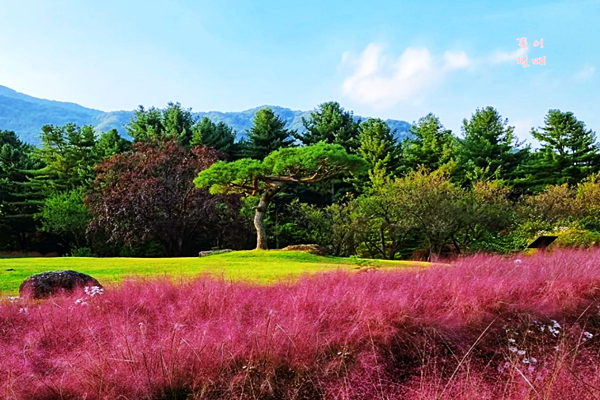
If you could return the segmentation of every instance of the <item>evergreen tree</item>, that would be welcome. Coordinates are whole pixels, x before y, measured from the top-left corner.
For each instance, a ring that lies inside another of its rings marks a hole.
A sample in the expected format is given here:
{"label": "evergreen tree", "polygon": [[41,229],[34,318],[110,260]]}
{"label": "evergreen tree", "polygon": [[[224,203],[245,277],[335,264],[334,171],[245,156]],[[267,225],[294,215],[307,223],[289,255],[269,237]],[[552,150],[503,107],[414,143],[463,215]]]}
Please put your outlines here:
{"label": "evergreen tree", "polygon": [[44,164],[30,156],[35,147],[21,141],[13,131],[0,131],[0,247],[25,249],[27,242],[27,236],[35,231],[35,222],[32,215],[37,211],[37,206],[25,200],[32,197],[31,188],[27,187],[28,176],[25,171],[38,169]]}
{"label": "evergreen tree", "polygon": [[363,158],[368,163],[370,167],[368,172],[370,180],[375,184],[382,183],[386,177],[393,177],[399,163],[400,148],[394,135],[395,132],[391,131],[386,122],[380,119],[368,119],[360,124],[358,140],[360,144],[356,153]]}
{"label": "evergreen tree", "polygon": [[401,173],[407,173],[417,171],[421,165],[431,171],[436,170],[446,164],[457,156],[458,146],[457,138],[452,134],[451,130],[445,129],[438,117],[431,113],[423,117],[409,128],[412,136],[405,139],[402,144],[402,160]]}
{"label": "evergreen tree", "polygon": [[279,117],[269,108],[265,108],[258,111],[255,116],[252,127],[248,132],[248,140],[244,152],[245,157],[262,160],[272,152],[281,148],[286,148],[293,147],[293,140],[292,136],[295,132],[285,129],[285,122]]}
{"label": "evergreen tree", "polygon": [[35,191],[47,195],[54,194],[61,191],[74,189],[80,186],[88,186],[94,178],[93,168],[101,158],[96,149],[97,141],[93,127],[89,126],[79,127],[73,123],[62,126],[45,125],[42,129],[41,137],[42,147],[34,151],[33,156],[44,163],[44,167],[34,171],[29,171],[33,176],[29,185]]}
{"label": "evergreen tree", "polygon": [[161,110],[153,107],[147,110],[142,106],[138,107],[128,125],[125,126],[127,133],[133,138],[135,142],[141,142],[156,141],[163,142],[171,140],[175,140],[180,144],[184,146],[189,146],[193,136],[196,125],[197,118],[193,116],[191,109],[183,109],[179,103],[169,102],[166,108]]}
{"label": "evergreen tree", "polygon": [[302,117],[302,123],[306,129],[305,133],[293,135],[305,145],[312,145],[322,141],[332,144],[340,144],[350,153],[355,153],[359,145],[358,137],[359,133],[360,120],[355,122],[352,111],[346,111],[336,102],[329,102],[319,105],[317,109],[311,113],[308,119]]}
{"label": "evergreen tree", "polygon": [[197,125],[194,130],[194,133],[191,142],[192,147],[202,145],[211,147],[222,153],[226,153],[233,157],[237,151],[237,147],[235,143],[236,133],[234,129],[225,123],[223,122],[213,123],[208,117],[204,117]]}
{"label": "evergreen tree", "polygon": [[121,136],[116,129],[112,129],[109,131],[101,134],[99,139],[97,140],[94,151],[98,161],[111,157],[117,154],[123,153],[131,150],[131,142]]}
{"label": "evergreen tree", "polygon": [[539,130],[532,129],[531,134],[543,145],[527,166],[527,177],[523,182],[533,191],[541,190],[547,185],[559,185],[565,183],[572,185],[581,182],[584,178],[600,170],[600,153],[594,131],[586,129],[583,121],[578,121],[572,112],[565,112],[555,109],[549,111],[545,118],[545,126]]}
{"label": "evergreen tree", "polygon": [[460,141],[459,159],[458,163],[460,180],[464,183],[471,183],[475,181],[481,181],[499,179],[510,182],[517,178],[519,168],[526,159],[529,152],[529,147],[520,149],[521,143],[517,142],[514,132],[514,127],[508,126],[508,119],[503,120],[497,110],[489,106],[483,109],[477,109],[470,120],[464,119],[462,129],[465,138]]}

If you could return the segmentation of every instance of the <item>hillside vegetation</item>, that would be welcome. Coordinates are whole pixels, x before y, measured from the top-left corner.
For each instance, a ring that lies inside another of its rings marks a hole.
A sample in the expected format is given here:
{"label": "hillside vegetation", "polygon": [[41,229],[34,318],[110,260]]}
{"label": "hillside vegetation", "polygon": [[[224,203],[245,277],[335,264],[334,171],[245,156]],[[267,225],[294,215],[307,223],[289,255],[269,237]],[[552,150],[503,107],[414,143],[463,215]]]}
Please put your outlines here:
{"label": "hillside vegetation", "polygon": [[[134,115],[134,110],[105,112],[88,108],[72,103],[63,102],[41,99],[26,95],[0,85],[0,129],[16,132],[23,141],[36,145],[40,143],[40,131],[43,125],[64,125],[68,123],[74,123],[80,126],[87,125],[93,126],[97,132],[106,132],[112,129],[117,129],[119,133],[127,137],[124,127]],[[237,140],[245,139],[246,131],[251,128],[253,119],[257,111],[268,106],[261,106],[238,112],[225,112],[213,111],[192,113],[199,118],[207,117],[215,123],[222,122],[232,127],[237,133]],[[293,130],[304,131],[301,119],[309,117],[311,111],[301,111],[275,106],[270,107],[285,121],[288,127]],[[397,130],[399,139],[406,137],[410,126],[408,122],[388,119],[386,122],[393,128]]]}
{"label": "hillside vegetation", "polygon": [[[559,236],[556,247],[588,247],[600,244],[600,148],[594,131],[570,111],[548,110],[543,126],[530,132],[542,144],[537,150],[519,143],[509,122],[492,106],[476,109],[469,119],[463,119],[461,136],[445,128],[439,118],[430,112],[410,127],[410,136],[400,140],[392,125],[381,119],[358,120],[352,111],[333,101],[321,104],[301,120],[304,131],[290,129],[290,119],[299,116],[280,108],[264,108],[246,113],[252,122],[243,141],[231,124],[204,119],[178,103],[169,103],[165,109],[138,107],[125,127],[131,141],[114,130],[99,133],[93,126],[72,124],[42,126],[39,147],[24,143],[15,132],[0,129],[0,250],[79,256],[189,257],[212,248],[230,248],[236,250],[280,248],[301,243],[318,244],[328,255],[367,258],[435,260],[484,251],[509,254],[520,251],[541,234]],[[11,92],[19,102],[25,96]],[[78,106],[70,104],[63,107],[78,110]]]}

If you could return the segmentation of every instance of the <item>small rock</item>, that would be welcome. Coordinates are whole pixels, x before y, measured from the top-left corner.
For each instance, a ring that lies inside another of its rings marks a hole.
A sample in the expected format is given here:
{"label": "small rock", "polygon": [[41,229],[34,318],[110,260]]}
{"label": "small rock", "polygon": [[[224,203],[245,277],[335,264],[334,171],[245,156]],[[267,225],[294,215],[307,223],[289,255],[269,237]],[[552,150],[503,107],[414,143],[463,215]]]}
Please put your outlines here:
{"label": "small rock", "polygon": [[199,257],[207,256],[210,255],[226,253],[234,251],[230,249],[219,249],[221,250],[202,251],[199,252]]}
{"label": "small rock", "polygon": [[81,289],[87,286],[94,286],[102,288],[102,285],[94,278],[85,274],[70,270],[63,271],[50,271],[30,276],[22,283],[19,289],[19,296],[36,299],[40,299],[59,294],[67,294],[72,292],[77,289]]}
{"label": "small rock", "polygon": [[281,250],[290,251],[301,251],[320,256],[326,256],[327,252],[320,246],[316,244],[300,244],[298,245],[291,245],[284,248]]}

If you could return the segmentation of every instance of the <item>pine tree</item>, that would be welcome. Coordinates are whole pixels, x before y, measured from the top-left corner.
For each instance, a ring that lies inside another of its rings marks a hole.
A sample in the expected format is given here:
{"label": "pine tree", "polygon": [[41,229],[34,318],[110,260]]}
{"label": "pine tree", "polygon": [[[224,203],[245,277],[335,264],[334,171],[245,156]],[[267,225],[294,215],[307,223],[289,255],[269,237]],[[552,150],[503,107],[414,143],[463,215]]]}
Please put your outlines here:
{"label": "pine tree", "polygon": [[370,166],[368,173],[370,179],[373,184],[383,183],[386,177],[393,177],[399,164],[400,148],[394,135],[384,120],[378,119],[368,119],[360,124],[358,140],[360,145],[357,152]]}
{"label": "pine tree", "polygon": [[69,190],[88,185],[92,182],[94,175],[93,168],[101,158],[96,149],[97,140],[93,127],[89,126],[80,127],[71,123],[61,126],[45,125],[42,129],[41,137],[42,147],[33,151],[33,156],[44,163],[44,168],[29,172],[33,177],[30,183],[32,189],[45,195],[54,194],[65,190]]}
{"label": "pine tree", "polygon": [[121,136],[116,129],[112,129],[109,131],[101,134],[95,145],[94,152],[98,161],[111,157],[117,154],[123,153],[131,150],[131,142]]}
{"label": "pine tree", "polygon": [[458,145],[457,139],[450,130],[445,129],[438,117],[431,113],[429,113],[410,127],[410,132],[412,136],[405,139],[402,144],[402,164],[401,169],[403,174],[417,171],[421,165],[431,171],[436,170],[457,157]]}
{"label": "pine tree", "polygon": [[360,120],[355,122],[352,111],[346,111],[336,102],[329,102],[319,105],[317,109],[311,113],[308,119],[302,117],[302,122],[306,130],[305,133],[294,135],[305,145],[312,145],[322,141],[332,144],[341,144],[349,153],[355,153],[359,145],[358,138],[359,132]]}
{"label": "pine tree", "polygon": [[35,231],[36,225],[33,216],[38,210],[37,205],[26,200],[35,196],[27,185],[28,176],[25,171],[38,169],[44,164],[30,156],[35,148],[21,141],[13,131],[0,131],[0,243],[0,247],[14,248],[18,247],[23,251],[28,241],[27,236]]}
{"label": "pine tree", "polygon": [[180,103],[175,103],[169,102],[165,109],[159,109],[152,107],[147,110],[142,106],[138,107],[130,121],[125,127],[128,134],[133,138],[135,142],[144,141],[142,142],[155,141],[163,142],[171,140],[176,140],[180,144],[187,147],[192,139],[197,119],[192,113],[191,109],[183,109]]}
{"label": "pine tree", "polygon": [[262,160],[272,152],[281,148],[286,148],[293,147],[293,140],[292,136],[295,132],[285,129],[285,122],[279,117],[269,108],[265,108],[258,111],[255,116],[252,127],[248,132],[248,140],[244,152],[245,157]]}
{"label": "pine tree", "polygon": [[527,158],[529,151],[529,147],[520,149],[521,143],[517,142],[514,132],[514,127],[508,125],[508,119],[503,120],[500,114],[492,107],[487,107],[483,109],[477,109],[470,120],[464,119],[462,129],[465,138],[459,141],[460,145],[458,165],[459,179],[464,183],[471,183],[475,181],[499,179],[511,182],[518,177],[519,168]]}
{"label": "pine tree", "polygon": [[543,145],[527,166],[527,172],[528,176],[524,181],[532,191],[542,190],[546,185],[558,185],[566,183],[572,185],[580,182],[586,177],[600,170],[600,150],[596,140],[595,133],[590,129],[586,129],[583,121],[578,121],[572,112],[564,112],[554,109],[549,111],[545,118],[545,126],[538,130],[532,129],[531,134]]}
{"label": "pine tree", "polygon": [[233,157],[237,151],[237,147],[235,144],[236,133],[234,129],[225,123],[223,122],[213,123],[208,117],[204,117],[195,127],[193,136],[191,142],[192,147],[202,145],[211,147],[222,153],[226,153]]}

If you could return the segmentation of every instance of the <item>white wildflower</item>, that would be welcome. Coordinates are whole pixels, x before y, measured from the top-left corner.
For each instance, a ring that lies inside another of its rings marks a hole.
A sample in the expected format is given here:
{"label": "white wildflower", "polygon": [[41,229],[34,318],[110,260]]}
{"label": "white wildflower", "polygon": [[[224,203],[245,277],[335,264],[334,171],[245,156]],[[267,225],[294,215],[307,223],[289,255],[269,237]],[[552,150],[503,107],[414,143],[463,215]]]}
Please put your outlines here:
{"label": "white wildflower", "polygon": [[523,260],[518,259],[514,260],[514,262],[515,264],[519,264],[523,262],[521,261]]}
{"label": "white wildflower", "polygon": [[511,343],[515,343],[516,342],[515,339],[513,339],[511,338],[507,340]]}
{"label": "white wildflower", "polygon": [[104,293],[104,289],[99,287],[100,286],[93,286],[89,287],[87,286],[83,288],[87,296],[93,297],[97,295],[101,295]]}
{"label": "white wildflower", "polygon": [[19,311],[19,313],[27,314],[28,313],[28,309],[26,308],[20,308]]}
{"label": "white wildflower", "polygon": [[588,332],[583,332],[584,339],[583,340],[585,341],[592,338],[593,336],[594,335]]}
{"label": "white wildflower", "polygon": [[548,325],[548,331],[554,335],[555,336],[557,336],[559,334],[560,334],[561,325],[556,321],[555,320],[551,320],[553,324],[554,325]]}
{"label": "white wildflower", "polygon": [[520,351],[517,351],[517,354],[521,356],[526,354],[526,352],[522,350],[518,350]]}
{"label": "white wildflower", "polygon": [[515,347],[509,347],[508,350],[512,352],[518,352],[518,349]]}
{"label": "white wildflower", "polygon": [[537,359],[536,359],[532,357],[528,358],[524,358],[522,362],[526,364],[532,364],[537,363]]}
{"label": "white wildflower", "polygon": [[77,299],[75,302],[75,304],[82,305],[88,305],[88,303],[83,299]]}

